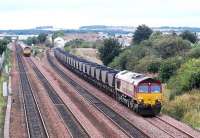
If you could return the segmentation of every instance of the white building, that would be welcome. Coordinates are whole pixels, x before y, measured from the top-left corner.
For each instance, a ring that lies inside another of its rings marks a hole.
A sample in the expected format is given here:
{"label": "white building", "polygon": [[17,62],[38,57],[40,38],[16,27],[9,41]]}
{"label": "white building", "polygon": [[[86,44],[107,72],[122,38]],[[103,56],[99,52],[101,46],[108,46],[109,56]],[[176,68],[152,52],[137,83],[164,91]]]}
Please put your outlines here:
{"label": "white building", "polygon": [[65,44],[65,40],[63,38],[59,37],[58,36],[55,40],[54,38],[54,47],[63,48],[64,48]]}

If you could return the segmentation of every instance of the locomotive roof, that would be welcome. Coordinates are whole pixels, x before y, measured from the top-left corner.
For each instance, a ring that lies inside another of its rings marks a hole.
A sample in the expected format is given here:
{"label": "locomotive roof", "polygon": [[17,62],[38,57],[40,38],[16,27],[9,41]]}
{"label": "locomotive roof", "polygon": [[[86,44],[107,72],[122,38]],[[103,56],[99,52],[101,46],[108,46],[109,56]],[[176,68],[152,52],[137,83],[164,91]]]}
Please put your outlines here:
{"label": "locomotive roof", "polygon": [[134,83],[134,85],[139,85],[137,84],[144,80],[152,78],[144,75],[145,74],[141,74],[133,72],[132,72],[125,70],[123,71],[119,71],[121,72],[117,73],[116,78],[127,82],[130,83]]}
{"label": "locomotive roof", "polygon": [[19,44],[23,49],[27,47],[31,48],[31,47],[20,41],[19,43],[18,41]]}

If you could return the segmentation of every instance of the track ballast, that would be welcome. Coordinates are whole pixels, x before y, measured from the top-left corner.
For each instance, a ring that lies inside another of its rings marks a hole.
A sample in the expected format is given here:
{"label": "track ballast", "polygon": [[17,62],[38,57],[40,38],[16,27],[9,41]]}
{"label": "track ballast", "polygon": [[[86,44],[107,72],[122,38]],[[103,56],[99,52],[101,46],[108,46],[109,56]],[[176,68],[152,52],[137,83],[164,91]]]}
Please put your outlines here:
{"label": "track ballast", "polygon": [[43,120],[37,103],[35,97],[34,97],[32,89],[24,67],[21,55],[19,50],[17,50],[17,57],[19,72],[20,76],[21,88],[23,94],[23,98],[25,113],[27,129],[28,137],[33,138],[47,138],[49,137]]}
{"label": "track ballast", "polygon": [[32,67],[38,78],[42,83],[54,105],[58,111],[63,120],[69,131],[72,137],[77,138],[81,137],[82,138],[88,138],[90,137],[83,127],[82,126],[75,117],[68,107],[67,107],[59,96],[51,85],[46,78],[40,71],[37,67],[32,61],[33,60],[29,59],[32,65]]}
{"label": "track ballast", "polygon": [[77,92],[88,101],[96,108],[106,116],[114,123],[125,133],[130,137],[136,137],[145,138],[149,136],[142,131],[137,128],[127,120],[113,110],[97,98],[94,96],[79,84],[72,79],[68,76],[60,69],[57,66],[52,60],[48,52],[47,54],[47,58],[50,64],[53,68],[59,75],[62,78],[76,89]]}

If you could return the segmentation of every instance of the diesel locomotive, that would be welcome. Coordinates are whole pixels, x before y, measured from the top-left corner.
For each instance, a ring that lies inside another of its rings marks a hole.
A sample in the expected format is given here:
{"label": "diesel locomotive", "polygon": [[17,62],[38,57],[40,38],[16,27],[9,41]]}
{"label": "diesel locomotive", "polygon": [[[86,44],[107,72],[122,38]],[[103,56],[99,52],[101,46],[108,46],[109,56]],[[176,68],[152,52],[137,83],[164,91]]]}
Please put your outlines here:
{"label": "diesel locomotive", "polygon": [[27,45],[20,41],[19,40],[18,45],[22,48],[22,52],[24,56],[29,57],[31,55],[32,49],[31,47]]}
{"label": "diesel locomotive", "polygon": [[146,75],[138,73],[131,72],[126,70],[122,71],[116,70],[106,66],[97,64],[73,55],[58,48],[54,50],[54,55],[60,63],[79,76],[97,87],[113,97],[118,101],[124,104],[136,112],[142,115],[155,115],[159,114],[162,106],[162,86],[160,81]]}

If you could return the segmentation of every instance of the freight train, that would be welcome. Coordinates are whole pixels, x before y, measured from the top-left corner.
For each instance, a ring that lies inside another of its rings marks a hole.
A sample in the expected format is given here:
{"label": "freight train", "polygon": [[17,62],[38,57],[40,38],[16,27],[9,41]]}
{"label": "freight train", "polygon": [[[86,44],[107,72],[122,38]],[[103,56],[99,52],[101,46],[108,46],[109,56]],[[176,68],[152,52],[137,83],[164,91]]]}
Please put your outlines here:
{"label": "freight train", "polygon": [[125,70],[124,71],[120,71],[110,68],[106,66],[97,64],[78,57],[73,55],[58,48],[54,50],[54,55],[60,63],[61,63],[73,72],[90,83],[101,89],[106,93],[114,97],[119,102],[124,104],[133,110],[141,115],[159,115],[162,105],[162,87],[161,82],[157,80],[147,76],[143,74],[136,73]]}

